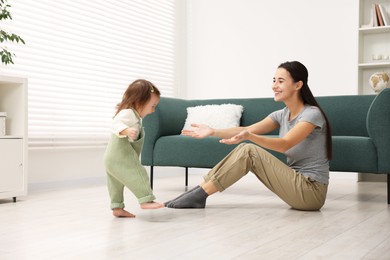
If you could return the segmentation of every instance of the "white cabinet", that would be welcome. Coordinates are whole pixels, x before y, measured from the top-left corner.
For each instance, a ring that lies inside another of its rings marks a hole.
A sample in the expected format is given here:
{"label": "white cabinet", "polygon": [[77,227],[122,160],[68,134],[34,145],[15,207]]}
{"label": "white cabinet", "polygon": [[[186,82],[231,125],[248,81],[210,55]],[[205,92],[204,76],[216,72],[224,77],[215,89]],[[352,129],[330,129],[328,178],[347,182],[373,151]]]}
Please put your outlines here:
{"label": "white cabinet", "polygon": [[0,141],[0,153],[2,156],[1,161],[7,163],[0,163],[0,191],[5,192],[19,191],[23,190],[24,177],[23,174],[23,140],[19,138],[20,139],[8,139],[2,138]]}
{"label": "white cabinet", "polygon": [[16,197],[27,195],[27,158],[28,154],[27,149],[27,78],[0,75],[0,112],[6,112],[6,134],[0,136],[0,199],[5,198],[13,198],[16,202]]}
{"label": "white cabinet", "polygon": [[376,93],[372,89],[369,83],[369,79],[372,74],[376,72],[385,72],[390,75],[390,26],[363,26],[370,23],[372,12],[372,4],[380,4],[384,9],[390,18],[390,0],[360,0],[359,12],[359,25],[358,34],[359,42],[358,65],[358,94],[372,94]]}

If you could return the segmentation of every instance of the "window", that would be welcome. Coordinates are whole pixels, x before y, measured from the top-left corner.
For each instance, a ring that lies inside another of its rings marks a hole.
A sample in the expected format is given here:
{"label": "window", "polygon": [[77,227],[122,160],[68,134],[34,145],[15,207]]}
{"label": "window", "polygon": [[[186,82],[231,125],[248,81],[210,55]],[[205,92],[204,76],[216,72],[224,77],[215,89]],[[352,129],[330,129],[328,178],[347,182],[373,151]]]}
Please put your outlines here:
{"label": "window", "polygon": [[3,29],[19,35],[26,41],[26,45],[7,45],[9,50],[15,53],[14,65],[2,66],[2,73],[28,77],[29,139],[29,147],[80,147],[105,145],[110,133],[109,126],[117,104],[120,100],[127,86],[134,80],[140,78],[148,79],[158,87],[164,96],[174,96],[175,68],[175,25],[177,21],[174,0],[154,0],[110,1],[94,0],[90,1],[76,0],[39,0],[33,1],[20,0],[9,2],[13,19],[2,24]]}

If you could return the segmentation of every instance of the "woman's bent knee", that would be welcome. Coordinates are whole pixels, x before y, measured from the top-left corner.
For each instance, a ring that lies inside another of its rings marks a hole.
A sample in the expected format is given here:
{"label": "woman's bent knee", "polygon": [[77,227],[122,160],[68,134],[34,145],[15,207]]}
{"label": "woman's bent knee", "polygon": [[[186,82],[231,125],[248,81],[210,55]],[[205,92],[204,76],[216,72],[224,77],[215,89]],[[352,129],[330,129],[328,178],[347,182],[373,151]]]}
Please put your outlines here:
{"label": "woman's bent knee", "polygon": [[290,207],[296,210],[305,211],[319,211],[323,206],[325,202],[326,201],[320,202],[320,201],[316,203],[307,203],[303,202],[299,203],[288,203]]}

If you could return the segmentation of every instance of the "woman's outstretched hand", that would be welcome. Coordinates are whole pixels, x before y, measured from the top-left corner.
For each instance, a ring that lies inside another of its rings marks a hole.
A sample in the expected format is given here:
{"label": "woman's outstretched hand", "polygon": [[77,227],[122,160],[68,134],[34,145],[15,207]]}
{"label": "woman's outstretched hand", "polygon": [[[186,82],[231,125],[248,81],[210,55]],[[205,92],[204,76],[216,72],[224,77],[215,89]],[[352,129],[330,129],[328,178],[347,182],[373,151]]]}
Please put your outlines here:
{"label": "woman's outstretched hand", "polygon": [[182,130],[182,135],[183,135],[195,138],[204,138],[212,135],[214,130],[207,125],[201,124],[191,124],[192,129],[190,130]]}
{"label": "woman's outstretched hand", "polygon": [[238,134],[230,138],[226,139],[222,139],[221,138],[220,143],[229,144],[237,144],[245,140],[249,137],[250,133],[246,130],[243,130]]}

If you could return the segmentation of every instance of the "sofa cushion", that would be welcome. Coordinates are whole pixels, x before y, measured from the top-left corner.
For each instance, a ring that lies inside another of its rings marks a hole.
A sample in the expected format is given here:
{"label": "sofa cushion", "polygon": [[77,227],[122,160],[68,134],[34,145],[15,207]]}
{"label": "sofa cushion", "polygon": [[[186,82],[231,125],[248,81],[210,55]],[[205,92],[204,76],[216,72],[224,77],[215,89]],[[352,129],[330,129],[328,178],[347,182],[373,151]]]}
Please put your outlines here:
{"label": "sofa cushion", "polygon": [[154,165],[169,166],[195,167],[200,168],[208,168],[212,167],[237,146],[235,145],[226,145],[219,143],[218,138],[211,137],[203,139],[195,139],[190,137],[179,135],[175,135],[171,136],[165,136],[161,137],[156,141],[153,153]]}
{"label": "sofa cushion", "polygon": [[[195,139],[190,137],[179,135],[173,135],[171,136],[167,136],[161,137],[156,141],[153,153],[153,157],[154,165],[165,166],[179,166],[186,167],[207,168],[211,168],[217,164],[221,160],[238,145],[228,145],[219,143],[220,138],[212,137],[201,139]],[[283,154],[271,151],[272,154],[284,162],[286,157]]]}
{"label": "sofa cushion", "polygon": [[333,148],[333,159],[330,163],[330,170],[333,171],[358,172],[376,172],[378,168],[377,167],[377,154],[375,146],[371,138],[365,137],[343,136],[332,136]]}
{"label": "sofa cushion", "polygon": [[[211,168],[224,158],[228,153],[234,149],[237,145],[227,145],[219,143],[219,138],[211,137],[203,139],[196,139],[180,135],[175,135],[171,136],[165,136],[158,139],[155,146],[153,154],[154,160],[154,165],[165,166],[174,166],[204,168]],[[377,168],[377,159],[374,144],[370,138],[364,137],[337,136],[333,138],[333,159],[330,163],[330,171],[374,172]],[[271,151],[270,152],[279,159],[285,162],[285,155]]]}
{"label": "sofa cushion", "polygon": [[363,95],[359,96],[355,95],[348,96],[336,96],[318,97],[317,100],[327,116],[329,120],[333,136],[363,136],[368,137],[368,134],[366,126],[366,121],[368,110],[374,98],[374,95]]}

